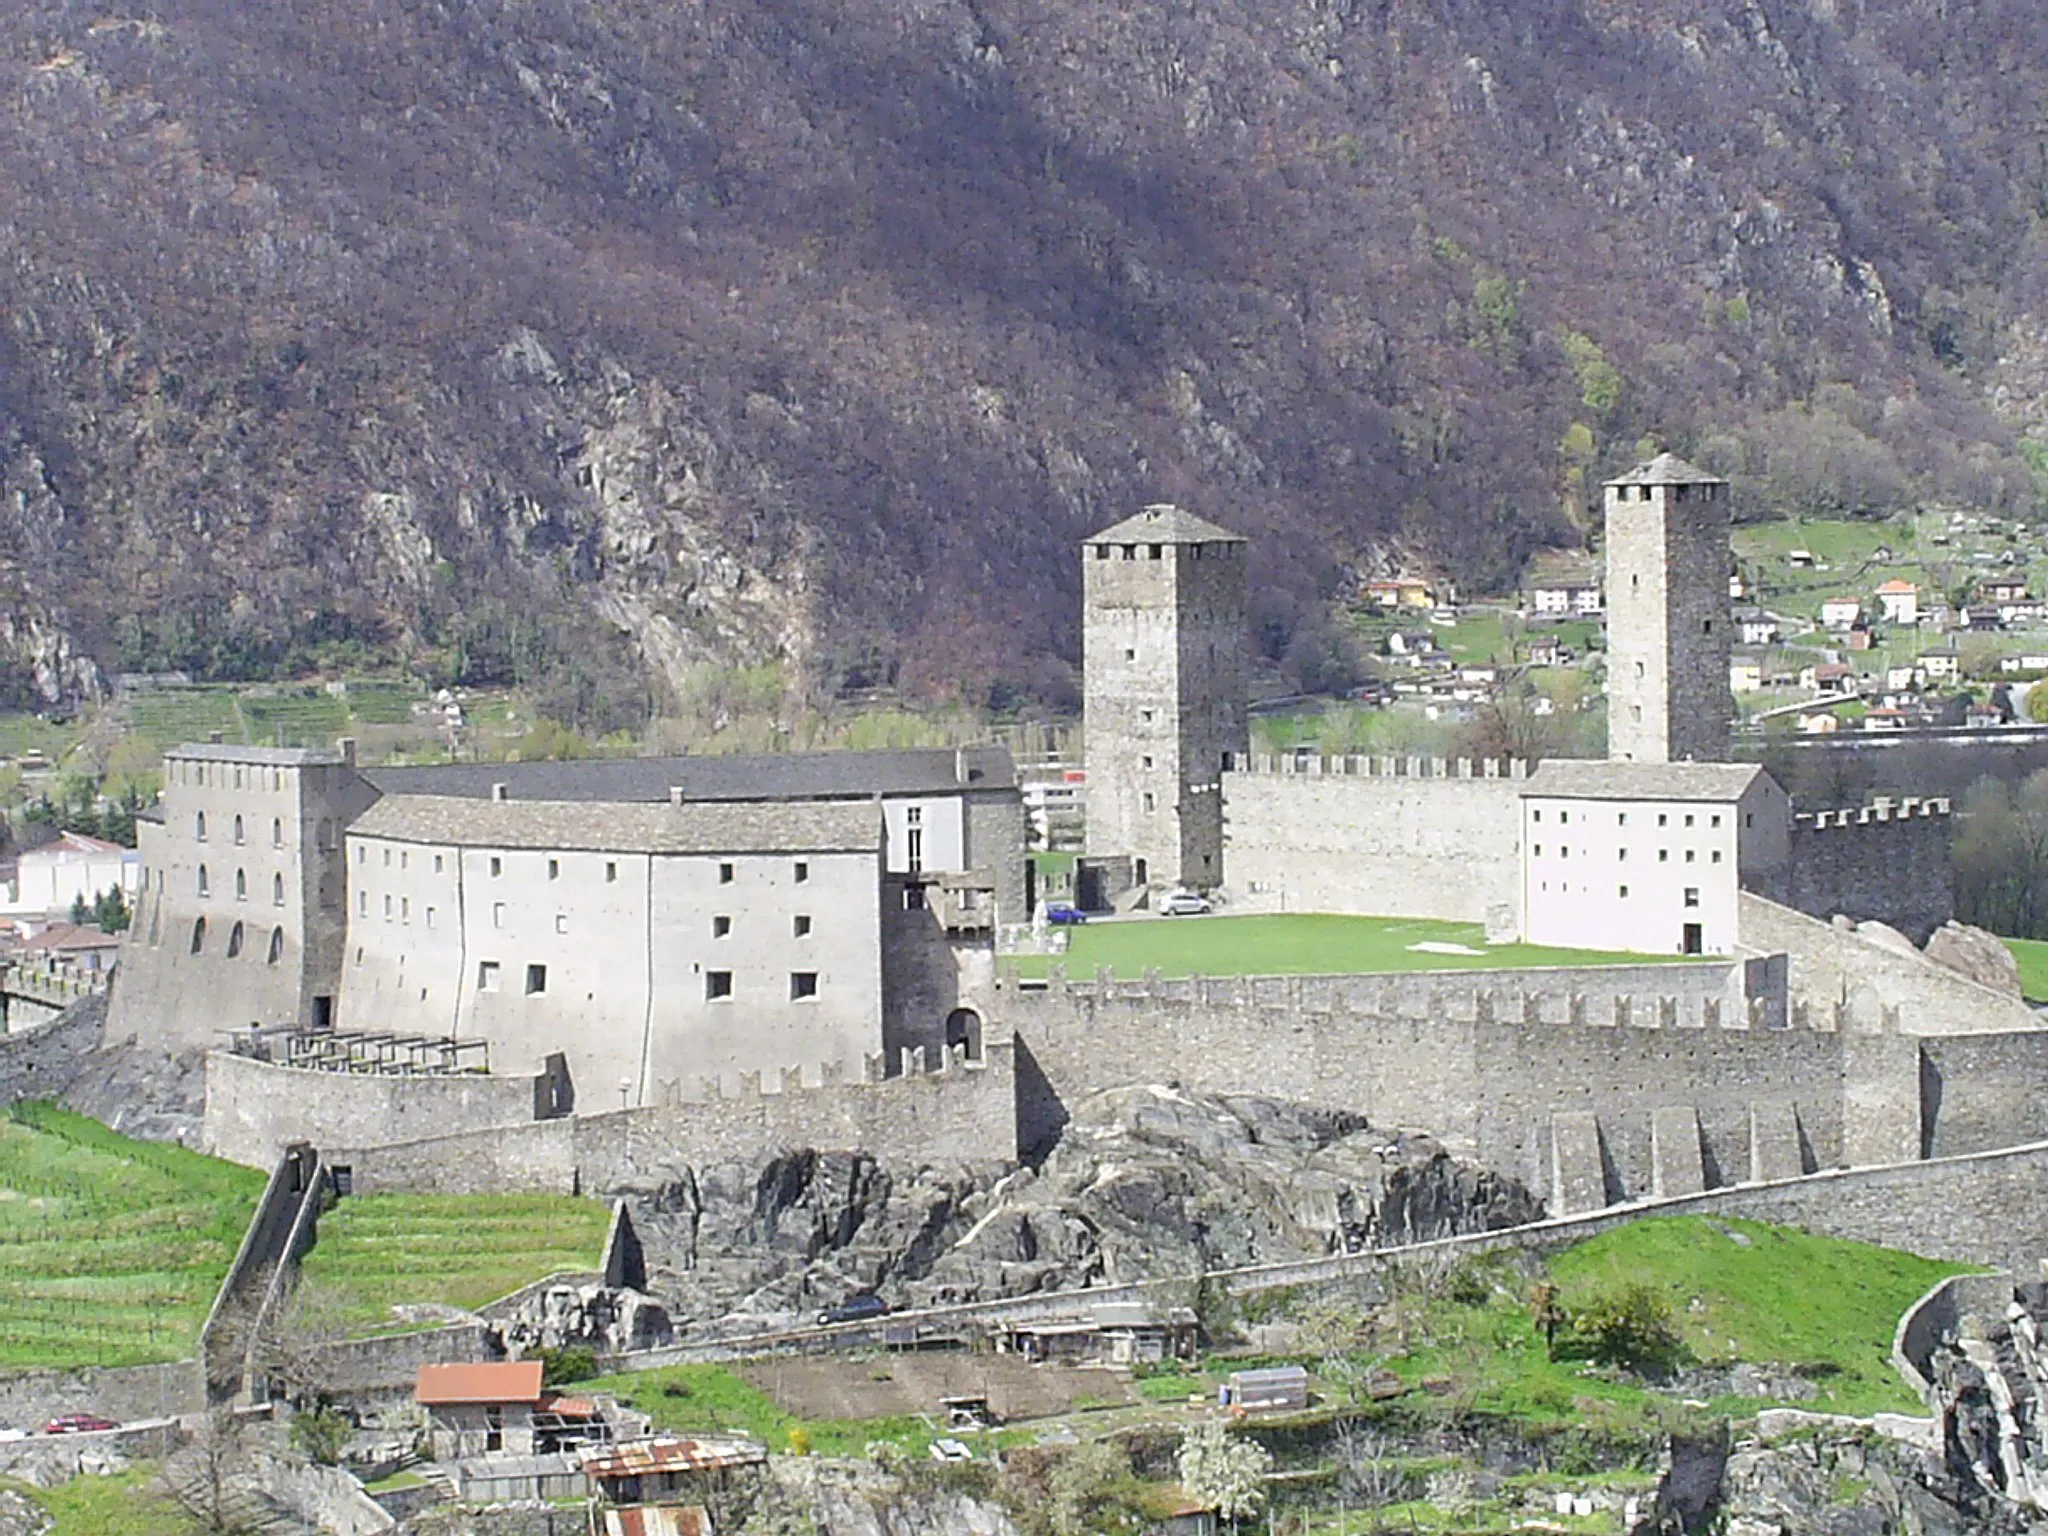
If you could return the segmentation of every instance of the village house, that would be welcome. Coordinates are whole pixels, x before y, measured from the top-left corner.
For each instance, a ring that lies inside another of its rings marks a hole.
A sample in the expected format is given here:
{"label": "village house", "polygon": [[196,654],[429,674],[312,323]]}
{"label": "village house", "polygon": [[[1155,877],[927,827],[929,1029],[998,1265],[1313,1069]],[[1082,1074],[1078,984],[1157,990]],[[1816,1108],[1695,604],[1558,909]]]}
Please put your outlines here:
{"label": "village house", "polygon": [[1170,1306],[1162,1314],[1146,1302],[1103,1303],[1066,1317],[996,1325],[991,1334],[998,1353],[1015,1353],[1033,1362],[1126,1366],[1192,1357],[1199,1342],[1200,1321],[1191,1309]]}
{"label": "village house", "polygon": [[1574,659],[1573,652],[1553,634],[1541,634],[1529,640],[1527,650],[1529,665],[1537,667],[1547,667],[1565,665]]}
{"label": "village house", "polygon": [[1362,584],[1363,595],[1368,603],[1384,609],[1406,608],[1413,609],[1429,609],[1438,605],[1436,585],[1427,578],[1416,576],[1400,576],[1395,578],[1369,579]]}
{"label": "village house", "polygon": [[1821,625],[1826,629],[1845,630],[1856,623],[1861,613],[1861,602],[1853,597],[1835,597],[1823,600],[1820,610]]}
{"label": "village house", "polygon": [[1919,589],[1915,584],[1895,579],[1878,586],[1875,595],[1883,621],[1901,625],[1915,625],[1919,618]]}
{"label": "village house", "polygon": [[1532,561],[1529,575],[1524,582],[1526,611],[1535,617],[1552,619],[1598,615],[1604,607],[1599,572],[1592,562],[1576,556],[1551,554]]}
{"label": "village house", "polygon": [[1874,640],[1873,631],[1865,624],[1859,623],[1850,627],[1845,636],[1846,648],[1853,651],[1867,651],[1873,648]]}
{"label": "village house", "polygon": [[1960,674],[1959,654],[1951,650],[1926,651],[1919,657],[1919,664],[1929,682],[1952,680]]}
{"label": "village house", "polygon": [[0,958],[27,967],[81,978],[108,975],[114,968],[123,941],[121,935],[107,933],[92,925],[75,925],[68,922],[33,922],[20,919],[0,941]]}
{"label": "village house", "polygon": [[1739,610],[1735,616],[1741,643],[1750,646],[1767,646],[1779,639],[1780,627],[1778,621],[1772,616],[1759,609]]}
{"label": "village house", "polygon": [[1910,664],[1893,664],[1886,669],[1884,685],[1887,692],[1897,694],[1917,689],[1923,685],[1924,674],[1916,667]]}
{"label": "village house", "polygon": [[1730,690],[1735,693],[1747,693],[1760,691],[1763,686],[1763,668],[1760,660],[1752,657],[1736,657],[1730,663]]}
{"label": "village house", "polygon": [[1978,601],[1991,606],[2001,606],[2007,604],[2029,601],[2028,583],[2024,577],[2001,576],[1988,578],[1979,585],[1977,593]]}
{"label": "village house", "polygon": [[586,1399],[568,1397],[543,1388],[543,1362],[526,1360],[490,1363],[421,1365],[416,1381],[415,1400],[427,1414],[430,1451],[435,1460],[456,1460],[500,1453],[522,1457],[548,1454],[603,1435],[602,1419],[596,1404]]}
{"label": "village house", "polygon": [[1854,670],[1848,663],[1817,663],[1804,669],[1799,676],[1800,686],[1822,695],[1844,694],[1853,690]]}
{"label": "village house", "polygon": [[75,832],[63,832],[49,842],[21,854],[16,861],[15,874],[6,891],[0,914],[40,917],[67,914],[80,899],[89,906],[106,893],[117,889],[130,901],[140,885],[142,862],[139,851]]}
{"label": "village house", "polygon": [[2048,654],[2034,653],[2024,653],[2000,658],[1999,671],[2003,674],[2019,674],[2039,672],[2048,672]]}
{"label": "village house", "polygon": [[765,1447],[744,1438],[659,1436],[586,1450],[582,1455],[582,1471],[599,1493],[590,1517],[593,1536],[715,1536],[705,1505],[720,1482],[740,1475],[757,1475],[767,1462]]}

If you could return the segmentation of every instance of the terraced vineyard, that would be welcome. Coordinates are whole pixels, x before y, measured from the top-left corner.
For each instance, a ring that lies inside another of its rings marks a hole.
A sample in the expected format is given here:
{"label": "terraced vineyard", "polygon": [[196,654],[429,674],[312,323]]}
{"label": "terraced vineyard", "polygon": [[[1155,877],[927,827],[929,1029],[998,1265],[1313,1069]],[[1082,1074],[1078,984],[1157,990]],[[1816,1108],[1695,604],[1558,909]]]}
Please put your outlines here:
{"label": "terraced vineyard", "polygon": [[9,1365],[114,1365],[181,1358],[189,1353],[266,1180],[262,1173],[171,1146],[133,1141],[87,1118],[41,1104],[16,1105],[0,1128],[0,1362]]}
{"label": "terraced vineyard", "polygon": [[346,1324],[365,1332],[406,1325],[391,1309],[400,1304],[434,1304],[473,1308],[557,1271],[594,1270],[600,1259],[610,1211],[602,1201],[562,1196],[496,1196],[366,1195],[347,1198],[321,1219],[317,1244],[303,1261],[303,1282],[335,1295]]}

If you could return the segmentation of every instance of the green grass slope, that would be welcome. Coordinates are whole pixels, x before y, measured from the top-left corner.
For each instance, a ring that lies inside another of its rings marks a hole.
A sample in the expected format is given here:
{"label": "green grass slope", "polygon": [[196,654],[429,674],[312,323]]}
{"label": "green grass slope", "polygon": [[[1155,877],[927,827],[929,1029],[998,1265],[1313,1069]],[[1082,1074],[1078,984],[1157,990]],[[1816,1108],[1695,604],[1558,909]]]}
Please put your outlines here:
{"label": "green grass slope", "polygon": [[41,1104],[16,1105],[0,1128],[0,1365],[120,1365],[180,1358],[189,1352],[265,1182],[261,1173],[171,1146],[134,1141],[95,1121]]}
{"label": "green grass slope", "polygon": [[[1286,914],[1261,916],[1153,919],[1093,923],[1071,930],[1071,945],[1065,957],[1019,956],[1012,962],[1024,977],[1044,977],[1052,964],[1064,964],[1070,976],[1087,976],[1103,965],[1131,980],[1154,968],[1166,976],[1346,974],[1642,963],[1681,956],[1649,956],[1514,944],[1487,944],[1482,925],[1415,919],[1396,919],[1319,914]],[[1423,942],[1459,945],[1477,954],[1445,954],[1413,948]]]}
{"label": "green grass slope", "polygon": [[476,1307],[554,1272],[592,1269],[599,1263],[610,1212],[601,1200],[539,1195],[453,1196],[391,1194],[350,1196],[321,1218],[317,1243],[302,1263],[303,1282],[337,1298],[346,1325],[369,1331],[400,1325],[391,1308],[404,1303]]}
{"label": "green grass slope", "polygon": [[2048,941],[2008,938],[2003,941],[2014,956],[2018,966],[2024,996],[2031,1001],[2048,1003]]}

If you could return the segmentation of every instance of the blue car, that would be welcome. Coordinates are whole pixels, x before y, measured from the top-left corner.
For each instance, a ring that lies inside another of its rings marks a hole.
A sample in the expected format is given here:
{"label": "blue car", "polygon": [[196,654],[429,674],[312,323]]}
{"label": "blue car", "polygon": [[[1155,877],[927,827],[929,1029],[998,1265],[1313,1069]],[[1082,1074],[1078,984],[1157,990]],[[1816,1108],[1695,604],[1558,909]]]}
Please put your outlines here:
{"label": "blue car", "polygon": [[1046,905],[1046,920],[1048,924],[1061,926],[1086,924],[1087,914],[1070,903],[1062,902],[1053,902]]}

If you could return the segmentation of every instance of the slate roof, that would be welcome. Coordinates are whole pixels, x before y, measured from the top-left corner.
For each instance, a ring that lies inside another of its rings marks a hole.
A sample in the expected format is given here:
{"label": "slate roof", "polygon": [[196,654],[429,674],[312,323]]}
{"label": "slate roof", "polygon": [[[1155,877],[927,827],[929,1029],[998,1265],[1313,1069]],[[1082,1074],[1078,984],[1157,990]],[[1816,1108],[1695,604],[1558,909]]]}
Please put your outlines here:
{"label": "slate roof", "polygon": [[167,751],[164,756],[264,766],[330,766],[346,762],[345,754],[338,748],[292,748],[232,745],[212,743],[185,743]]}
{"label": "slate roof", "polygon": [[696,854],[873,851],[882,845],[882,813],[873,803],[692,802],[682,806],[486,799],[412,794],[386,796],[353,822],[348,834],[447,846]]}
{"label": "slate roof", "polygon": [[495,785],[504,784],[513,800],[667,804],[675,787],[690,801],[809,800],[943,792],[961,789],[1012,789],[1018,784],[1013,762],[1006,747],[732,756],[714,755],[371,768],[363,771],[364,778],[381,793],[490,799]]}
{"label": "slate roof", "polygon": [[1243,536],[1230,532],[1171,503],[1149,505],[1139,513],[1091,536],[1083,543],[1169,543],[1246,542]]}
{"label": "slate roof", "polygon": [[1721,477],[1708,474],[1667,451],[1635,466],[1622,475],[1603,483],[1607,485],[1646,485],[1723,484]]}
{"label": "slate roof", "polygon": [[1524,784],[1521,798],[1546,797],[1587,799],[1731,802],[1740,798],[1765,771],[1756,764],[1688,763],[1661,764],[1560,759],[1543,762]]}

